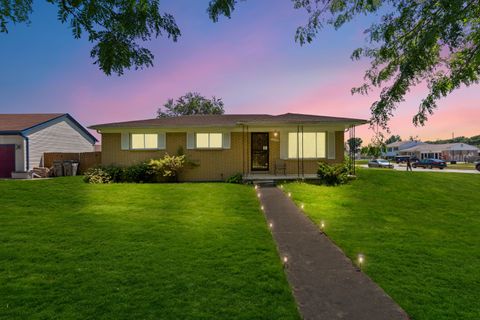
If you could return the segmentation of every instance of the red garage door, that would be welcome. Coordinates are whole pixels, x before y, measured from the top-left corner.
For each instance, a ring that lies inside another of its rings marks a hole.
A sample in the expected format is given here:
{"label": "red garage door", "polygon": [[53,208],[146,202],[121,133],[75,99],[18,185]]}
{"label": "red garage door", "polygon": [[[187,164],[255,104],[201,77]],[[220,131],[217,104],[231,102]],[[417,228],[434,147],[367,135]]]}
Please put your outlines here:
{"label": "red garage door", "polygon": [[11,172],[16,170],[15,169],[15,145],[0,145],[0,178],[10,178],[11,176]]}

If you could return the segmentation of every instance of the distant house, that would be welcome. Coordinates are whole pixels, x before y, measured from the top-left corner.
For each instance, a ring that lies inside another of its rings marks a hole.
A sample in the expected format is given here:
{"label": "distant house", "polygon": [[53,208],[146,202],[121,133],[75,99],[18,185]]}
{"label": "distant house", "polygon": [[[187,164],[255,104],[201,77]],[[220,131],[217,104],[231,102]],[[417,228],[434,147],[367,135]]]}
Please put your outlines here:
{"label": "distant house", "polygon": [[190,168],[182,172],[180,180],[189,181],[223,180],[234,174],[241,173],[244,177],[253,178],[262,175],[315,175],[318,169],[318,161],[337,163],[344,161],[344,132],[353,126],[365,124],[367,120],[288,113],[280,115],[253,114],[197,115],[102,124],[91,126],[102,135],[102,164],[109,165],[127,166],[154,158],[161,158],[166,154],[176,154],[180,148],[190,160],[198,164],[195,168]]}
{"label": "distant house", "polygon": [[423,143],[400,151],[400,155],[410,155],[415,156],[419,159],[424,159],[428,158],[441,159],[448,161],[466,161],[469,157],[473,157],[478,156],[479,152],[479,148],[463,143],[434,144]]}
{"label": "distant house", "polygon": [[0,178],[11,177],[12,172],[25,172],[30,170],[34,167],[43,166],[43,154],[46,152],[89,152],[94,151],[94,146],[97,141],[95,137],[91,134],[72,117],[68,114],[0,114]]}
{"label": "distant house", "polygon": [[386,158],[394,158],[399,155],[400,155],[400,152],[404,150],[418,145],[423,144],[423,142],[414,140],[409,140],[407,141],[399,141],[391,143],[387,145],[386,146],[385,151],[382,155]]}

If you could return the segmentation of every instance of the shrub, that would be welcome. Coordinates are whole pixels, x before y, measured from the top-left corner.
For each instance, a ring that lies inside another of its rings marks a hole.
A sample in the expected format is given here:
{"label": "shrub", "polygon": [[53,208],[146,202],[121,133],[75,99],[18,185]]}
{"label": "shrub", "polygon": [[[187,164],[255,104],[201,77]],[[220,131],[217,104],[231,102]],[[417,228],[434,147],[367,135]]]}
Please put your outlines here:
{"label": "shrub", "polygon": [[148,182],[156,182],[168,180],[176,181],[179,173],[183,168],[185,164],[185,155],[177,156],[171,156],[167,154],[163,158],[157,160],[153,159],[148,162],[144,162],[127,167],[109,166],[90,169],[85,172],[84,181],[88,183],[108,183],[112,182],[116,183],[127,182],[139,183]]}
{"label": "shrub", "polygon": [[149,182],[153,182],[155,177],[150,169],[150,166],[146,163],[140,163],[124,168],[123,171],[123,182],[133,182],[138,183]]}
{"label": "shrub", "polygon": [[84,174],[84,176],[83,180],[88,183],[95,184],[102,184],[111,183],[112,181],[111,177],[106,171],[101,168],[90,168]]}
{"label": "shrub", "polygon": [[167,154],[161,159],[153,159],[148,162],[148,166],[150,170],[151,175],[158,177],[164,177],[172,181],[177,181],[178,175],[183,168],[185,164],[185,155],[175,156],[171,156]]}
{"label": "shrub", "polygon": [[338,185],[347,183],[349,179],[349,172],[348,165],[345,163],[335,164],[331,165],[323,162],[319,162],[319,169],[318,167],[317,175],[324,184],[329,185]]}
{"label": "shrub", "polygon": [[119,183],[124,181],[125,179],[124,174],[124,168],[116,166],[110,165],[111,166],[102,167],[100,168],[104,171],[111,177],[111,181],[115,183]]}
{"label": "shrub", "polygon": [[241,173],[237,173],[233,175],[226,179],[226,182],[229,183],[239,184],[243,183],[243,175]]}

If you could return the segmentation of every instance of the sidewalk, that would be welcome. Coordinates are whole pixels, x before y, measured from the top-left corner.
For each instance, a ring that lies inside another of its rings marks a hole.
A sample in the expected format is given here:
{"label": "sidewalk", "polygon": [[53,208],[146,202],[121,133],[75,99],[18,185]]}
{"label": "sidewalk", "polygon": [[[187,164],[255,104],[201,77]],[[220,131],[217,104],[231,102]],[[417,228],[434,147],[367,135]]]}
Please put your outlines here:
{"label": "sidewalk", "polygon": [[285,255],[288,260],[286,267],[287,276],[301,314],[304,319],[326,319],[384,320],[409,319],[406,314],[382,289],[363,273],[358,270],[339,248],[334,245],[297,207],[281,190],[275,187],[261,187],[258,191],[262,194],[260,199],[265,211],[266,219],[273,224],[272,232],[282,259]]}

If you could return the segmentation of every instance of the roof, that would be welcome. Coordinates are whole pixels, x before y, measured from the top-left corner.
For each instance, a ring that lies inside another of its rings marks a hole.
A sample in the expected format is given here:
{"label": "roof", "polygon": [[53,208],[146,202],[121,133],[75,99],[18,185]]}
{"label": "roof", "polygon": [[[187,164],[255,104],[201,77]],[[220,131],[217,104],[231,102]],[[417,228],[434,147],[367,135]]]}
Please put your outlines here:
{"label": "roof", "polygon": [[409,140],[405,141],[398,141],[385,145],[388,147],[398,147],[402,146],[406,144],[423,144],[422,142],[414,140]]}
{"label": "roof", "polygon": [[72,116],[67,113],[46,113],[42,114],[0,114],[0,134],[20,134],[29,133],[27,131],[43,125],[47,125],[51,122],[55,121],[59,121],[62,119],[68,119],[75,124],[78,128],[86,137],[94,142],[98,141],[88,130],[75,120]]}
{"label": "roof", "polygon": [[61,113],[49,113],[47,114],[0,114],[0,131],[16,131],[20,132],[57,118],[65,115]]}
{"label": "roof", "polygon": [[406,149],[402,150],[402,152],[428,152],[432,153],[446,151],[454,151],[458,150],[469,151],[476,151],[480,150],[477,147],[473,146],[463,143],[459,143],[437,144],[429,144],[425,143]]}
{"label": "roof", "polygon": [[279,115],[257,114],[235,114],[213,115],[192,115],[131,121],[101,124],[90,126],[91,129],[114,128],[145,128],[168,127],[173,128],[180,127],[222,126],[222,127],[239,125],[244,124],[248,125],[257,124],[305,124],[328,123],[364,124],[368,121],[360,119],[336,117],[289,113]]}

